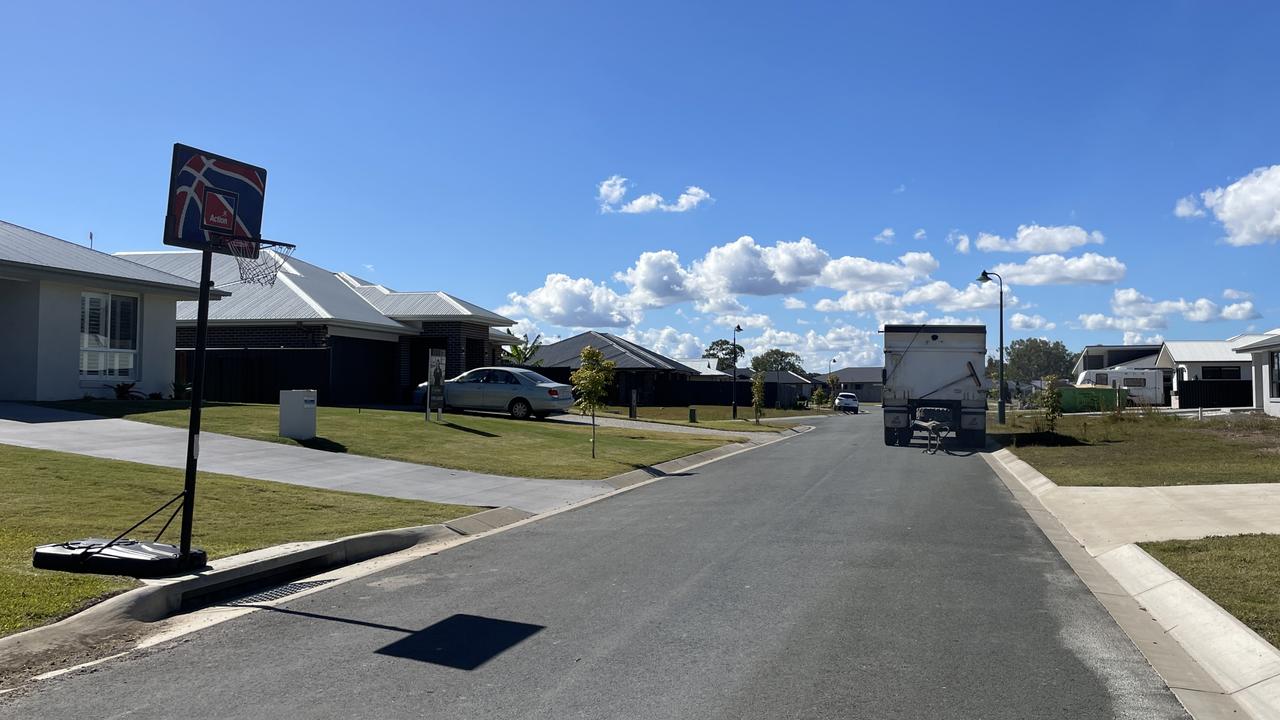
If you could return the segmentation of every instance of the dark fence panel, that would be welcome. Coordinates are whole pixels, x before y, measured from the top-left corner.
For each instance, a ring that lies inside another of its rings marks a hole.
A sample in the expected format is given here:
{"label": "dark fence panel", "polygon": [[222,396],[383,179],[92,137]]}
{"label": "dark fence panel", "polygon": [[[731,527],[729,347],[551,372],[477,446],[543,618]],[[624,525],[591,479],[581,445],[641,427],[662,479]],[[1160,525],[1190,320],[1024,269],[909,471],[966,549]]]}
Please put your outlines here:
{"label": "dark fence panel", "polygon": [[1252,380],[1191,380],[1179,382],[1179,408],[1224,407],[1249,407],[1253,405]]}
{"label": "dark fence panel", "polygon": [[332,380],[329,399],[322,401],[334,405],[389,404],[398,402],[399,346],[394,342],[336,336],[330,336],[329,341],[331,346],[330,357],[330,376]]}
{"label": "dark fence panel", "polygon": [[[260,403],[279,403],[279,390],[296,389],[316,389],[320,404],[333,404],[330,394],[330,352],[328,348],[283,348],[279,349],[213,349],[206,351],[204,399],[214,401]],[[193,350],[177,350],[176,355],[175,380],[181,384],[189,384]]]}

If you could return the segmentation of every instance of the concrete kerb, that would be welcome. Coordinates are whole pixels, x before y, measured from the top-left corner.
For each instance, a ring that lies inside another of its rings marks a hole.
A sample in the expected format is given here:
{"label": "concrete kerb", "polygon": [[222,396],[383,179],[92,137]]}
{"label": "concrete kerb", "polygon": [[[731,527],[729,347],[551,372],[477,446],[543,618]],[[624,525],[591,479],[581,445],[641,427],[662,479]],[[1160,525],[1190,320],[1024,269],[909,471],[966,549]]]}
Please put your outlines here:
{"label": "concrete kerb", "polygon": [[170,617],[202,596],[233,591],[238,586],[353,564],[427,544],[472,536],[519,525],[584,506],[678,473],[812,431],[813,426],[798,426],[764,439],[733,443],[606,479],[616,490],[540,514],[511,507],[493,508],[440,524],[371,532],[328,541],[290,543],[212,561],[207,569],[192,575],[146,580],[143,586],[112,597],[58,622],[0,638],[0,677],[16,669],[33,668],[52,658],[68,653],[86,653],[106,643],[135,640],[148,624]]}
{"label": "concrete kerb", "polygon": [[494,508],[442,524],[438,524],[364,533],[329,541],[291,543],[215,560],[205,569],[189,575],[144,580],[143,586],[109,598],[59,622],[0,638],[0,671],[30,666],[63,653],[88,651],[91,647],[136,635],[145,625],[169,617],[200,598],[271,579],[352,564],[419,545],[488,531],[533,515],[514,508]]}
{"label": "concrete kerb", "polygon": [[1280,652],[1237,619],[1135,544],[1124,544],[1093,556],[1042,503],[1038,497],[1057,485],[1006,449],[982,454],[984,458],[1093,593],[1142,652],[1195,719],[1236,717],[1280,718]]}

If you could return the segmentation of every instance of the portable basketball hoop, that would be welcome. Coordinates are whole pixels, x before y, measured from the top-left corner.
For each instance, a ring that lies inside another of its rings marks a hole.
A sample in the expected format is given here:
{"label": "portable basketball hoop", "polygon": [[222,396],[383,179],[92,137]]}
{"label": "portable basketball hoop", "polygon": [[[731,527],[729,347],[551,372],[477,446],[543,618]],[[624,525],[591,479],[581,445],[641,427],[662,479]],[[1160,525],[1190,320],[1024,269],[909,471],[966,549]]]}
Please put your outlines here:
{"label": "portable basketball hoop", "polygon": [[223,241],[227,253],[234,257],[237,263],[241,282],[273,287],[280,270],[291,256],[296,247],[292,244],[276,241],[246,238],[230,238]]}
{"label": "portable basketball hoop", "polygon": [[[184,488],[182,492],[114,539],[90,538],[40,546],[32,553],[35,567],[81,572],[134,575],[141,577],[161,575],[203,567],[207,561],[205,551],[191,547],[200,430],[213,253],[235,256],[242,282],[271,286],[295,248],[292,244],[261,239],[261,226],[267,170],[233,159],[180,144],[174,144],[163,243],[201,251],[201,263],[195,344],[192,364],[190,416]],[[182,500],[152,542],[139,542],[125,537],[178,501]],[[176,546],[158,541],[181,511],[180,544]]]}

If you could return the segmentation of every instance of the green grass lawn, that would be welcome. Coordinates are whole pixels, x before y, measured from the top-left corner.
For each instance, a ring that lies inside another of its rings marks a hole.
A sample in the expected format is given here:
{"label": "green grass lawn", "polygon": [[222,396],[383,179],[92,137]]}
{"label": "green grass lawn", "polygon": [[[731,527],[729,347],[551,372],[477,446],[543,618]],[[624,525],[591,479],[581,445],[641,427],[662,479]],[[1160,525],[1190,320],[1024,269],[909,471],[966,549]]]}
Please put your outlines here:
{"label": "green grass lawn", "polygon": [[[4,498],[0,506],[0,636],[60,619],[95,601],[137,585],[129,578],[36,570],[31,567],[31,551],[36,545],[91,536],[113,537],[183,490],[183,470],[0,445],[0,487]],[[386,498],[204,473],[199,476],[193,541],[214,558],[287,542],[328,539],[375,530],[437,523],[478,511],[471,507]],[[169,515],[165,513],[131,536],[137,539],[152,539]],[[177,520],[162,539],[177,543]]]}
{"label": "green grass lawn", "polygon": [[[498,416],[446,413],[444,423],[426,423],[422,412],[319,407],[317,420],[319,437],[299,444],[318,449],[519,477],[574,479],[600,479],[723,445],[727,439],[640,430],[598,428],[597,458],[590,457],[591,428],[538,421],[518,421]],[[209,403],[202,412],[202,430],[292,445],[300,443],[278,436],[278,406]],[[181,403],[158,401],[132,401],[97,400],[53,403],[49,406],[176,427],[187,427],[189,413]]]}
{"label": "green grass lawn", "polygon": [[1180,540],[1145,543],[1140,544],[1146,551],[1275,646],[1280,646],[1280,535],[1252,534],[1227,537],[1212,537],[1195,540]]}
{"label": "green grass lawn", "polygon": [[[748,406],[739,406],[738,411],[739,420],[732,420],[732,406],[708,405],[696,405],[698,421],[695,426],[736,431],[752,431],[779,432],[785,428],[764,423],[772,421],[784,421],[788,418],[813,415],[832,414],[830,409],[790,410],[767,409],[762,413],[760,425],[751,421],[754,417],[752,408]],[[689,405],[675,407],[637,407],[637,415],[640,420],[689,426]],[[628,418],[628,408],[624,406],[610,406],[603,412],[608,415],[624,418]]]}
{"label": "green grass lawn", "polygon": [[1148,486],[1280,482],[1280,419],[1257,415],[1237,415],[1199,420],[1133,411],[1121,415],[1083,416],[1063,416],[1054,432],[1049,432],[1036,413],[1009,413],[1007,426],[995,425],[993,413],[988,414],[988,434],[1059,485],[1074,486]]}

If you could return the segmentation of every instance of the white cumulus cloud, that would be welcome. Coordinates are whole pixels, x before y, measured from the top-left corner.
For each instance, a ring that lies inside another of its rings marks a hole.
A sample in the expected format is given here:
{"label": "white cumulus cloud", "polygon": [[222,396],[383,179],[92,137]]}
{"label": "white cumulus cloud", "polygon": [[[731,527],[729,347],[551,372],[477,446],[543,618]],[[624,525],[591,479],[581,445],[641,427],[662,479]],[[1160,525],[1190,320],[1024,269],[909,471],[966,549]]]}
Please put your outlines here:
{"label": "white cumulus cloud", "polygon": [[625,327],[633,324],[641,317],[625,298],[604,284],[598,284],[587,278],[572,278],[567,275],[556,273],[547,275],[543,285],[526,294],[514,293],[508,294],[509,305],[499,308],[501,314],[527,314],[538,320],[565,327]]}
{"label": "white cumulus cloud", "polygon": [[893,228],[886,227],[879,233],[872,238],[874,242],[882,244],[891,244],[894,242],[895,232]]}
{"label": "white cumulus cloud", "polygon": [[625,338],[663,355],[674,358],[700,357],[706,346],[696,335],[688,332],[682,332],[670,326],[666,326],[659,329],[652,329],[631,330],[623,334]]}
{"label": "white cumulus cloud", "polygon": [[1087,231],[1078,226],[1042,226],[1033,224],[1019,226],[1013,239],[1009,239],[987,233],[980,233],[975,244],[978,249],[987,252],[1061,253],[1088,244],[1102,244],[1105,240],[1103,234],[1097,231]]}
{"label": "white cumulus cloud", "polygon": [[701,204],[714,199],[707,191],[697,186],[688,186],[673,203],[667,203],[662,195],[655,193],[649,193],[638,196],[628,202],[623,202],[629,189],[627,178],[619,175],[613,175],[597,184],[597,200],[602,213],[614,213],[638,214],[656,211],[681,213],[692,210]]}
{"label": "white cumulus cloud", "polygon": [[1174,211],[1175,216],[1181,218],[1201,217],[1205,215],[1205,211],[1200,205],[1195,196],[1187,196],[1179,199],[1175,204]]}
{"label": "white cumulus cloud", "polygon": [[1029,285],[1076,284],[1103,284],[1116,282],[1124,278],[1127,267],[1115,257],[1105,257],[1092,252],[1071,259],[1055,253],[1030,257],[1022,264],[1008,263],[998,265],[993,269],[1008,282]]}
{"label": "white cumulus cloud", "polygon": [[643,252],[633,266],[624,271],[615,273],[615,279],[629,286],[631,298],[636,305],[644,307],[660,307],[691,299],[692,295],[689,280],[689,274],[681,263],[678,254],[670,250]]}
{"label": "white cumulus cloud", "polygon": [[1252,298],[1252,293],[1236,289],[1226,288],[1222,294],[1223,298],[1229,300],[1246,300]]}
{"label": "white cumulus cloud", "polygon": [[903,287],[936,271],[940,264],[929,252],[909,252],[899,257],[896,263],[887,263],[860,257],[845,256],[831,260],[822,271],[818,283],[826,287],[839,290],[861,290],[895,288]]}
{"label": "white cumulus cloud", "polygon": [[1037,314],[1031,316],[1021,313],[1014,313],[1011,318],[1011,325],[1014,329],[1025,330],[1038,330],[1043,329],[1050,330],[1056,327],[1055,323],[1047,321],[1045,318]]}
{"label": "white cumulus cloud", "polygon": [[1248,175],[1225,187],[1213,188],[1200,193],[1203,204],[1226,229],[1225,242],[1236,247],[1280,242],[1280,164],[1256,169]]}
{"label": "white cumulus cloud", "polygon": [[1163,335],[1159,334],[1145,335],[1139,332],[1131,331],[1125,331],[1123,338],[1123,345],[1162,345],[1165,339]]}
{"label": "white cumulus cloud", "polygon": [[783,305],[785,309],[794,310],[801,310],[807,308],[807,303],[800,299],[793,297],[787,297],[783,299]]}

